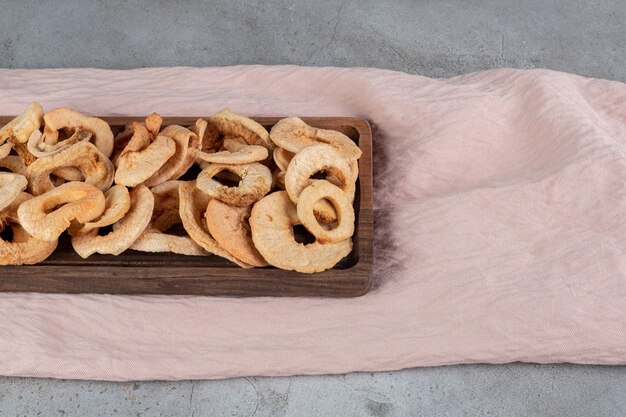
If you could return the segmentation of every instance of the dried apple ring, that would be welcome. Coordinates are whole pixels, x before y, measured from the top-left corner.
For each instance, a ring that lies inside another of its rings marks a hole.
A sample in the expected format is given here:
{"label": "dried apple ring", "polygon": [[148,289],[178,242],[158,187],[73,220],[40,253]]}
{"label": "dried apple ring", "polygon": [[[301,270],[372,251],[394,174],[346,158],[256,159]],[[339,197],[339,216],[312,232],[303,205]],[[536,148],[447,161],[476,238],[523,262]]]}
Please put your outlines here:
{"label": "dried apple ring", "polygon": [[158,230],[164,231],[181,222],[179,211],[179,195],[178,188],[181,181],[174,180],[163,183],[150,189],[154,197],[155,201],[153,212],[151,218],[150,226]]}
{"label": "dried apple ring", "polygon": [[81,182],[69,182],[52,189],[46,193],[28,200],[21,204],[17,211],[20,224],[29,234],[38,239],[46,241],[56,240],[70,225],[73,220],[82,223],[86,223],[96,218],[102,214],[105,208],[105,196],[97,187]]}
{"label": "dried apple ring", "polygon": [[[221,148],[224,150],[227,150],[231,152],[235,152],[244,146],[261,146],[259,145],[249,145],[243,138],[239,137],[224,137],[223,139]],[[268,154],[269,156],[269,151]]]}
{"label": "dried apple ring", "polygon": [[[214,178],[219,180],[220,182],[223,181],[234,183],[239,183],[241,179],[239,176],[231,172],[227,171],[221,171],[214,176]],[[201,165],[202,170],[203,169],[208,167],[212,164],[205,162],[204,161]]]}
{"label": "dried apple ring", "polygon": [[209,203],[209,197],[204,193],[197,189],[193,182],[181,182],[179,186],[179,195],[180,203],[179,214],[185,229],[194,241],[209,253],[222,257],[244,268],[250,268],[251,266],[241,259],[235,257],[219,244],[210,232],[204,219],[204,213]]}
{"label": "dried apple ring", "polygon": [[79,126],[70,137],[59,142],[52,144],[44,142],[44,135],[39,130],[35,130],[28,139],[27,146],[28,151],[35,157],[40,158],[50,156],[60,152],[66,149],[72,145],[81,141],[90,141],[93,135],[93,133],[80,127]]}
{"label": "dried apple ring", "polygon": [[[355,182],[358,178],[358,161],[353,161],[349,163],[350,173],[351,171],[352,181]],[[335,185],[340,186],[341,182],[331,174],[324,178]]]}
{"label": "dried apple ring", "polygon": [[285,171],[277,170],[273,172],[273,183],[272,188],[275,188],[283,190],[285,189]]}
{"label": "dried apple ring", "polygon": [[196,152],[196,159],[207,162],[217,164],[229,164],[233,165],[238,164],[244,164],[262,161],[268,158],[268,151],[264,146],[242,144],[230,138],[226,138],[224,141],[223,146],[226,150],[213,153],[207,153],[199,151]]}
{"label": "dried apple ring", "polygon": [[162,123],[162,117],[158,113],[154,112],[145,119],[145,126],[151,135],[154,137],[158,136]]}
{"label": "dried apple ring", "polygon": [[295,154],[292,152],[280,147],[275,147],[273,153],[273,158],[278,168],[282,171],[286,171],[289,163]]}
{"label": "dried apple ring", "polygon": [[22,144],[27,142],[30,136],[34,131],[38,131],[43,121],[44,112],[41,106],[38,102],[33,102],[23,113],[12,120],[6,125],[0,129],[0,143],[4,143],[8,138],[14,138],[16,142]]}
{"label": "dried apple ring", "polygon": [[8,141],[12,146],[12,148],[22,160],[26,166],[32,164],[37,158],[28,151],[26,144],[17,142],[14,137],[9,137]]}
{"label": "dried apple ring", "polygon": [[0,210],[2,210],[11,204],[20,194],[26,187],[28,182],[25,176],[19,174],[0,172]]}
{"label": "dried apple ring", "polygon": [[115,174],[115,183],[127,186],[132,187],[142,183],[153,175],[173,156],[176,151],[176,143],[172,138],[165,136],[157,136],[154,140],[149,130],[142,124],[134,122],[133,135],[128,143],[117,159],[117,168]]}
{"label": "dried apple ring", "polygon": [[91,132],[93,143],[98,150],[108,158],[112,154],[114,143],[114,136],[108,124],[104,121],[98,118],[87,116],[74,110],[67,108],[58,108],[43,115],[44,123],[44,128],[42,141],[46,144],[53,145],[59,143],[60,131],[65,131],[74,132],[78,130],[83,130]]}
{"label": "dried apple ring", "polygon": [[95,253],[118,255],[132,246],[132,245],[144,231],[150,222],[154,205],[154,199],[153,195],[147,187],[140,185],[129,192],[130,207],[123,217],[113,224],[113,231],[104,236],[99,236],[97,227],[85,234],[80,236],[72,236],[72,242],[73,248],[82,258],[86,258]]}
{"label": "dried apple ring", "polygon": [[169,229],[174,226],[182,223],[179,207],[179,185],[182,181],[168,181],[155,186],[150,190],[154,197],[154,209],[149,224],[145,230],[133,244],[130,249],[147,252],[171,252],[184,255],[203,256],[210,254],[188,236],[181,236],[164,233]]}
{"label": "dried apple ring", "polygon": [[316,173],[322,171],[328,175],[332,174],[333,177],[337,179],[338,185],[348,196],[351,201],[355,192],[355,183],[348,163],[332,146],[323,144],[306,147],[294,156],[289,165],[285,175],[285,187],[292,201],[296,203],[301,192],[306,186],[310,184],[310,178]]}
{"label": "dried apple ring", "polygon": [[236,258],[252,266],[260,267],[269,265],[254,246],[252,241],[250,229],[248,221],[251,211],[251,206],[245,207],[236,207],[228,205],[216,199],[211,199],[207,205],[205,215],[206,222],[209,231],[218,244]]}
{"label": "dried apple ring", "polygon": [[197,119],[194,125],[190,126],[189,130],[196,134],[189,139],[188,147],[182,162],[174,172],[171,178],[173,179],[177,179],[184,175],[187,171],[196,161],[195,152],[201,149],[201,139],[205,134],[208,124],[204,119]]}
{"label": "dried apple ring", "polygon": [[268,263],[279,268],[305,273],[319,272],[331,268],[343,258],[349,254],[352,248],[352,240],[348,239],[335,243],[322,244],[317,242],[306,245],[297,242],[294,237],[293,226],[300,223],[297,215],[296,208],[285,191],[279,191],[265,197],[253,206],[250,221],[253,242],[258,251]]}
{"label": "dried apple ring", "polygon": [[104,211],[100,217],[84,224],[75,223],[70,226],[69,231],[72,236],[76,236],[83,235],[92,230],[111,225],[124,217],[131,207],[131,197],[127,188],[122,185],[115,185],[104,193],[105,199],[105,207]]}
{"label": "dried apple ring", "polygon": [[[328,201],[324,200],[320,200],[315,204],[314,211],[315,215],[319,222],[326,224],[332,223],[337,220],[337,216],[335,210],[332,205]],[[356,182],[358,175],[358,161],[355,160],[349,164],[351,173],[352,174],[353,182]],[[341,186],[341,182],[331,174],[324,178],[329,182],[337,186]],[[353,193],[351,200],[352,202],[354,199],[354,195]]]}
{"label": "dried apple ring", "polygon": [[62,180],[61,183],[67,181],[84,181],[85,179],[83,175],[80,170],[74,167],[64,167],[55,170],[51,173],[59,179]]}
{"label": "dried apple ring", "polygon": [[[113,153],[110,158],[116,170],[119,165],[119,158],[123,151],[139,151],[149,145],[158,135],[162,122],[162,118],[158,113],[153,113],[147,117],[143,123],[134,122],[125,126],[124,130],[119,133],[115,136]],[[140,136],[134,139],[134,144],[128,149],[129,142],[136,136]],[[143,127],[140,132],[136,132],[139,127]]]}
{"label": "dried apple ring", "polygon": [[[163,136],[173,139],[175,143],[175,153],[152,175],[144,182],[145,185],[151,187],[158,185],[166,181],[175,180],[187,171],[194,161],[194,156],[190,149],[198,149],[200,146],[200,139],[198,134],[187,128],[177,125],[171,125],[164,128],[158,135]],[[206,121],[199,120],[197,123],[197,130],[202,130],[203,122],[206,126]]]}
{"label": "dried apple ring", "polygon": [[188,236],[179,236],[167,234],[148,226],[140,236],[129,249],[145,252],[151,252],[155,253],[164,252],[170,252],[183,255],[192,256],[205,256],[209,254],[200,246],[196,243]]}
{"label": "dried apple ring", "polygon": [[8,156],[10,153],[13,147],[13,144],[11,143],[6,143],[0,146],[0,159],[2,159]]}
{"label": "dried apple ring", "polygon": [[[272,150],[274,146],[270,139],[269,134],[263,126],[251,119],[234,113],[228,109],[225,109],[212,116],[209,120],[210,124],[216,127],[217,131],[225,137],[240,137],[244,139],[247,144],[263,146],[269,150]],[[211,142],[215,143],[218,141],[214,140]]]}
{"label": "dried apple ring", "polygon": [[25,231],[23,227],[19,224],[17,213],[18,208],[23,202],[32,198],[30,194],[22,192],[0,213],[0,233],[7,227],[11,227],[14,236],[10,242],[0,238],[0,265],[28,265],[35,264],[44,260],[53,253],[57,246],[59,240],[43,241],[33,237]]}
{"label": "dried apple ring", "polygon": [[54,184],[49,176],[60,168],[71,167],[78,168],[85,182],[99,188],[100,190],[105,191],[110,187],[113,181],[114,172],[114,168],[109,159],[92,144],[88,142],[80,142],[52,156],[38,159],[27,167],[30,189],[34,195],[39,195],[54,188]]}
{"label": "dried apple ring", "polygon": [[211,123],[208,123],[203,136],[201,138],[201,143],[200,150],[207,153],[216,152],[220,148],[224,138],[220,133],[217,126]]}
{"label": "dried apple ring", "polygon": [[115,168],[117,169],[119,156],[126,147],[134,135],[135,123],[127,124],[124,129],[115,136],[114,141],[114,146],[112,154],[109,159],[111,160]]}
{"label": "dried apple ring", "polygon": [[289,117],[281,120],[273,126],[270,132],[270,138],[275,145],[292,152],[297,153],[307,147],[321,143],[330,145],[340,154],[350,162],[359,159],[362,154],[362,152],[355,142],[345,135],[339,132],[332,130],[318,129],[310,126],[299,118],[295,117]]}
{"label": "dried apple ring", "polygon": [[23,161],[19,156],[15,155],[10,155],[0,160],[0,167],[8,169],[11,173],[19,174],[27,177],[27,168]]}
{"label": "dried apple ring", "polygon": [[[313,183],[305,188],[300,195],[297,205],[297,214],[302,224],[316,239],[320,243],[335,243],[349,238],[353,235],[355,219],[354,209],[351,202],[340,188],[325,180],[315,180]],[[324,198],[331,203],[336,213],[337,225],[333,228],[324,227],[318,222],[314,208],[317,202]]]}
{"label": "dried apple ring", "polygon": [[115,175],[115,179],[116,183],[132,187],[142,183],[149,178],[162,167],[167,160],[173,156],[176,151],[176,147],[174,142],[171,138],[163,136],[158,136],[155,140],[146,147],[140,151],[133,151],[128,154],[122,154],[119,159],[120,163]]}
{"label": "dried apple ring", "polygon": [[[233,206],[242,207],[248,206],[259,200],[270,191],[272,183],[272,175],[269,169],[260,163],[255,163],[236,165],[212,164],[201,171],[198,175],[196,184],[198,188],[206,193],[210,196]],[[220,183],[212,178],[217,174],[225,170],[231,172],[239,176],[242,179],[237,187],[229,187]]]}

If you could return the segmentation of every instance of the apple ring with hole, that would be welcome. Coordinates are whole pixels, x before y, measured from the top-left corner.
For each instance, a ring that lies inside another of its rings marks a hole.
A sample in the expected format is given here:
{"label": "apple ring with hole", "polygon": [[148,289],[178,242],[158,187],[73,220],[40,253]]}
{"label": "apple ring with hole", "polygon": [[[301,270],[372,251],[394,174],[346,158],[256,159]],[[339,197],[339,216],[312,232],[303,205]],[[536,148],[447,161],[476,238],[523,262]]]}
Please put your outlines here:
{"label": "apple ring with hole", "polygon": [[[198,175],[196,182],[196,186],[212,198],[215,198],[227,204],[239,207],[249,206],[262,198],[270,191],[272,184],[272,175],[269,169],[265,166],[256,162],[255,163],[236,165],[211,164],[201,171]],[[231,172],[242,178],[237,187],[230,187],[219,182],[213,179],[215,175],[224,170]]]}
{"label": "apple ring with hole", "polygon": [[[314,180],[310,186],[306,186],[300,195],[297,205],[297,214],[302,224],[316,239],[319,243],[334,243],[342,241],[351,237],[354,233],[355,215],[352,203],[341,189],[333,184],[325,180]],[[317,202],[323,199],[329,201],[333,208],[336,214],[336,226],[331,228],[327,225],[323,225],[318,222],[314,208]]]}
{"label": "apple ring with hole", "polygon": [[32,195],[22,192],[12,201],[10,205],[0,212],[0,232],[4,231],[7,227],[11,228],[12,234],[11,240],[0,239],[0,265],[30,265],[39,263],[49,257],[54,251],[58,244],[58,240],[44,241],[38,239],[30,235],[19,223],[17,212],[19,206],[24,202],[32,198]]}
{"label": "apple ring with hole", "polygon": [[296,208],[285,191],[278,191],[267,196],[253,206],[250,221],[252,237],[255,247],[267,262],[278,268],[305,273],[321,272],[332,267],[352,251],[352,240],[348,239],[335,243],[326,243],[314,242],[307,245],[297,242],[294,235],[293,226],[300,223]]}
{"label": "apple ring with hole", "polygon": [[105,196],[97,187],[81,182],[68,182],[45,193],[23,202],[19,207],[17,211],[20,224],[28,233],[39,240],[48,241],[56,240],[71,224],[74,220],[80,223],[86,223],[98,217],[105,211]]}

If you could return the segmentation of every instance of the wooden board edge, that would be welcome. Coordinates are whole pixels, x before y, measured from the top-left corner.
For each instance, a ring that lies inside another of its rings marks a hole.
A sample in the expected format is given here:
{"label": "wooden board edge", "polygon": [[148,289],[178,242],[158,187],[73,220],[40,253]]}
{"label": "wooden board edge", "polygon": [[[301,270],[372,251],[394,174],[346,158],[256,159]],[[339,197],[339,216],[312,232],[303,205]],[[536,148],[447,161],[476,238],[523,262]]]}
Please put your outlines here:
{"label": "wooden board edge", "polygon": [[[120,287],[123,292],[99,291],[88,291],[87,293],[102,294],[127,294],[131,295],[146,294],[176,294],[226,296],[265,296],[296,297],[303,296],[326,297],[357,297],[367,294],[371,288],[373,279],[373,253],[374,249],[373,232],[373,176],[372,131],[369,122],[365,119],[354,117],[332,116],[301,117],[308,122],[340,120],[343,125],[353,127],[359,132],[360,140],[359,145],[362,149],[367,160],[363,165],[363,171],[364,177],[361,181],[361,191],[360,220],[359,224],[365,233],[359,236],[359,259],[355,265],[348,269],[356,281],[362,280],[363,286],[355,285],[349,290],[326,287],[306,289],[303,293],[294,294],[278,292],[274,294],[266,290],[261,294],[254,292],[238,292],[232,289],[227,295],[212,291],[204,293],[200,291],[192,293],[186,292],[163,292],[155,286],[155,292],[134,292],[123,286]],[[12,269],[11,276],[26,279],[21,286],[17,285],[12,289],[6,289],[4,284],[0,284],[0,292],[29,292],[34,287],[28,284],[28,277],[40,272],[33,267],[24,266],[22,271],[18,273]],[[62,273],[64,266],[46,266],[52,270],[58,270],[60,290],[46,292],[67,293],[86,293],[85,291],[72,291],[72,279],[80,279],[75,274],[78,270],[70,274]],[[109,116],[101,118],[111,124],[124,124],[143,118],[135,116]],[[286,116],[251,117],[262,124],[271,124]],[[171,124],[179,121],[192,122],[197,119],[206,117],[175,117],[163,116]],[[131,267],[116,267],[115,274],[126,275],[138,269],[155,267]],[[0,116],[0,125],[5,124],[15,116]],[[85,273],[84,268],[102,268],[95,266],[79,267],[80,273]],[[336,270],[327,270],[335,278],[339,275]],[[222,268],[214,268],[220,272],[224,272]],[[4,278],[4,274],[0,273],[0,278]],[[146,281],[155,281],[147,277]],[[63,283],[69,284],[63,287]]]}

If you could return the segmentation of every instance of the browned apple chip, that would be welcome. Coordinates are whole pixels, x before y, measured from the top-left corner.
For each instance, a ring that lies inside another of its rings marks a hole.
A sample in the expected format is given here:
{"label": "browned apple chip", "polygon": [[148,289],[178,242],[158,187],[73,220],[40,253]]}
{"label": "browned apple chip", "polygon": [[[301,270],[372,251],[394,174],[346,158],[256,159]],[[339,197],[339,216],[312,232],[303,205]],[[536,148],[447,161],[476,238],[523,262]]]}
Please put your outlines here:
{"label": "browned apple chip", "polygon": [[32,236],[43,241],[52,241],[57,239],[70,225],[73,220],[82,223],[86,223],[100,216],[105,208],[105,196],[98,188],[88,184],[79,182],[70,182],[61,185],[43,194],[27,200],[20,205],[17,212],[20,225]]}
{"label": "browned apple chip", "polygon": [[114,174],[114,167],[108,158],[103,154],[92,144],[88,142],[80,142],[60,152],[51,156],[38,159],[27,167],[29,183],[29,188],[33,194],[37,196],[54,188],[54,184],[50,178],[50,174],[58,172],[59,168],[73,167],[79,170],[86,183],[95,186],[104,192],[112,185]]}
{"label": "browned apple chip", "polygon": [[19,206],[24,202],[32,198],[30,194],[22,192],[12,201],[10,205],[0,212],[0,232],[10,226],[13,235],[10,241],[0,239],[0,265],[27,265],[39,263],[47,258],[53,253],[57,246],[59,240],[43,241],[36,238],[27,233],[19,223],[17,212]]}
{"label": "browned apple chip", "polygon": [[153,195],[147,187],[141,185],[130,191],[130,207],[123,217],[113,224],[113,230],[104,236],[99,236],[97,227],[83,235],[72,237],[72,244],[74,249],[82,258],[86,258],[95,253],[118,255],[130,247],[139,237],[144,232],[150,221],[154,205],[154,199]]}
{"label": "browned apple chip", "polygon": [[296,208],[285,191],[278,191],[267,196],[253,206],[250,221],[253,242],[258,251],[268,263],[279,268],[305,273],[319,272],[331,268],[340,260],[349,254],[352,248],[352,240],[348,239],[335,243],[329,243],[323,244],[316,242],[306,245],[295,240],[293,226],[299,224]]}
{"label": "browned apple chip", "polygon": [[[272,183],[272,175],[269,169],[263,165],[255,162],[255,163],[236,165],[212,164],[208,166],[198,175],[196,184],[198,188],[208,194],[211,198],[215,198],[226,203],[234,206],[243,207],[248,206],[259,200],[270,191]],[[216,174],[225,170],[231,172],[242,178],[237,187],[230,187],[220,183],[213,178]]]}

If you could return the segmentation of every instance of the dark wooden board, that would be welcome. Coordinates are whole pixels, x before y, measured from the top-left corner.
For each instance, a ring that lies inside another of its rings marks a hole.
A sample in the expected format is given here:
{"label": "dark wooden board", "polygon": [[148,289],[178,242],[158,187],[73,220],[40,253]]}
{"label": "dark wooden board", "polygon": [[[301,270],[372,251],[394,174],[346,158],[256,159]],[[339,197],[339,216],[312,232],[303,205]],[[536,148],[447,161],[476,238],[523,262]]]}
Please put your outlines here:
{"label": "dark wooden board", "polygon": [[[62,236],[56,252],[42,263],[30,266],[0,266],[0,292],[90,293],[126,294],[208,295],[213,296],[291,296],[355,297],[367,293],[371,286],[373,262],[372,134],[368,122],[364,119],[341,117],[302,118],[312,126],[340,131],[354,140],[361,148],[363,155],[359,162],[359,176],[355,198],[356,228],[353,238],[354,250],[334,268],[320,273],[304,274],[270,267],[249,269],[243,269],[220,257],[214,256],[193,257],[167,253],[146,253],[129,250],[117,256],[95,254],[87,259],[80,258],[72,249],[67,235]],[[120,131],[128,122],[142,120],[142,117],[104,117],[114,132]],[[192,125],[198,117],[164,117],[164,124]],[[277,117],[254,117],[269,130],[281,118]],[[12,117],[0,117],[0,126],[6,124]]]}

